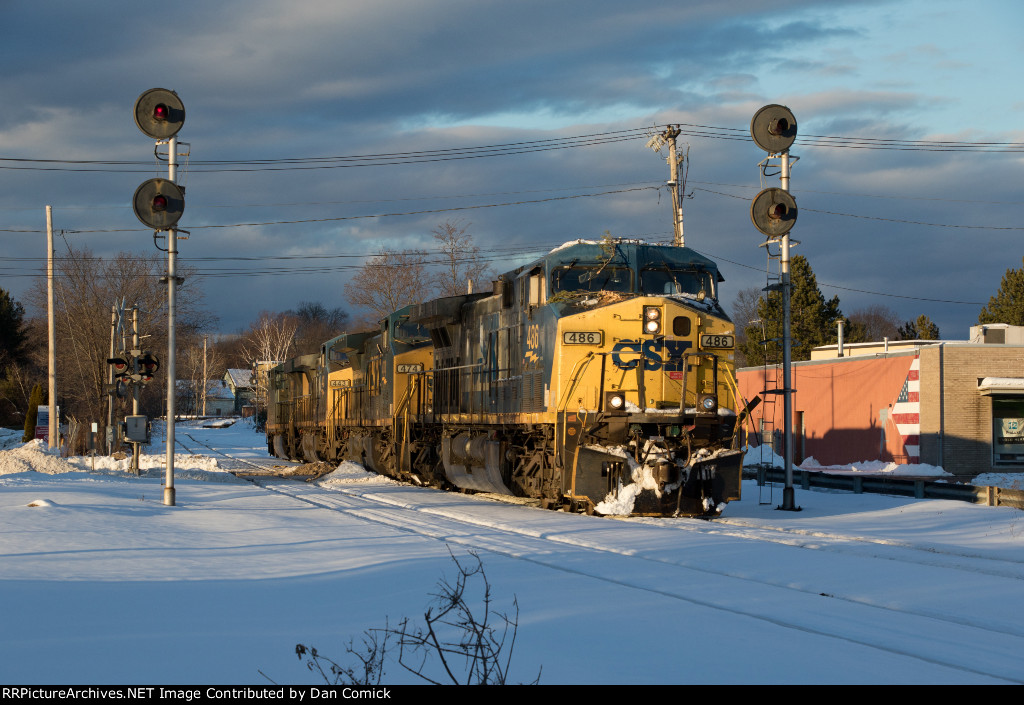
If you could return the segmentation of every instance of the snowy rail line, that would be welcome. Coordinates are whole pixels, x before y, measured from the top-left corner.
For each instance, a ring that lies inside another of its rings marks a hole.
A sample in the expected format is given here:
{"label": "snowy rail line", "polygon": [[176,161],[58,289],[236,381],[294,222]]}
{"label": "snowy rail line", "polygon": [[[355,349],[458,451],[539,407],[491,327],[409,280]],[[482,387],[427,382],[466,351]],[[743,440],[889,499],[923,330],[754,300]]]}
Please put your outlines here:
{"label": "snowy rail line", "polygon": [[483,561],[499,609],[516,600],[521,610],[515,656],[531,679],[543,664],[543,683],[1024,683],[1024,617],[1018,608],[1024,572],[1024,515],[1012,508],[878,495],[798,491],[802,512],[781,512],[759,504],[753,481],[745,485],[746,500],[730,503],[718,520],[598,518],[550,511],[395,483],[347,462],[336,468],[286,463],[267,457],[265,440],[250,427],[210,429],[182,424],[177,505],[161,505],[161,449],[143,457],[143,476],[127,473],[127,460],[58,457],[35,443],[0,452],[0,599],[19,608],[4,613],[0,663],[24,682],[119,682],[128,678],[167,682],[248,683],[258,679],[257,667],[280,682],[308,682],[309,675],[294,657],[294,643],[310,644],[339,657],[347,640],[390,619],[420,615],[439,579],[451,570],[451,557],[475,551]]}
{"label": "snowy rail line", "polygon": [[[836,582],[829,567],[760,576],[743,562],[707,561],[706,545],[691,559],[686,549],[666,556],[622,541],[620,535],[633,535],[630,524],[643,523],[658,531],[684,529],[694,534],[693,541],[727,542],[731,551],[778,551],[783,562],[792,547],[822,549],[838,554],[827,561],[884,562],[891,565],[866,569],[871,572],[890,571],[894,580],[943,585],[948,570],[971,573],[957,579],[975,582],[975,597],[990,589],[1021,589],[1019,570],[987,571],[975,581],[973,574],[982,572],[973,564],[999,560],[960,555],[963,564],[950,565],[906,558],[930,551],[839,534],[800,537],[801,544],[781,540],[773,532],[796,534],[782,529],[745,528],[691,520],[661,520],[641,522],[618,522],[557,515],[562,530],[538,533],[532,520],[519,527],[518,514],[543,511],[494,503],[478,503],[485,511],[475,512],[427,503],[417,504],[411,493],[303,485],[289,481],[256,478],[258,485],[316,506],[473,550],[485,551],[606,582],[778,625],[1012,682],[1024,682],[1024,666],[1017,655],[1024,646],[1024,621],[1004,614],[986,614],[984,610],[962,610],[954,613],[917,606],[914,602],[892,602],[887,595],[866,595]],[[990,650],[967,655],[957,650],[956,643],[988,643]],[[565,531],[563,521],[586,523],[577,531]],[[766,604],[786,604],[784,614],[774,613]],[[944,641],[931,637],[938,624],[945,635]],[[582,551],[565,560],[565,546]],[[590,552],[606,554],[601,560],[587,560]],[[866,552],[849,549],[867,544],[874,550]],[[1019,561],[1000,561],[1018,570]],[[740,539],[747,545],[735,549],[735,539]],[[753,585],[757,600],[748,598]],[[412,493],[432,491],[408,488]],[[750,565],[762,565],[763,557]]]}

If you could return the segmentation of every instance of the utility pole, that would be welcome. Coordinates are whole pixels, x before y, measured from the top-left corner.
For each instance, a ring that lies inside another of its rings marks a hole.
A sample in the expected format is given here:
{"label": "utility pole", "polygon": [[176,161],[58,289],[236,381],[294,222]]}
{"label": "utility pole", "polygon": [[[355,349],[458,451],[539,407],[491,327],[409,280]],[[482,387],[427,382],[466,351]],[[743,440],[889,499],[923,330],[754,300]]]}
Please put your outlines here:
{"label": "utility pole", "polygon": [[54,263],[53,259],[54,251],[52,215],[52,207],[48,204],[45,209],[47,228],[47,293],[48,321],[48,391],[49,420],[48,437],[48,446],[52,449],[58,446],[58,428],[59,420],[57,416],[56,397],[56,351],[55,318],[55,303],[53,273]]}
{"label": "utility pole", "polygon": [[206,417],[206,411],[207,389],[208,385],[207,378],[207,350],[208,336],[204,334],[203,363],[203,377],[202,400],[202,416]]}
{"label": "utility pole", "polygon": [[684,239],[682,199],[685,194],[685,175],[681,184],[679,176],[679,167],[680,159],[678,155],[676,139],[682,132],[678,125],[670,125],[663,132],[655,135],[647,142],[647,146],[657,152],[667,144],[669,148],[669,155],[667,160],[670,170],[670,177],[667,183],[670,189],[674,232],[673,245],[677,247],[683,247],[685,243]]}

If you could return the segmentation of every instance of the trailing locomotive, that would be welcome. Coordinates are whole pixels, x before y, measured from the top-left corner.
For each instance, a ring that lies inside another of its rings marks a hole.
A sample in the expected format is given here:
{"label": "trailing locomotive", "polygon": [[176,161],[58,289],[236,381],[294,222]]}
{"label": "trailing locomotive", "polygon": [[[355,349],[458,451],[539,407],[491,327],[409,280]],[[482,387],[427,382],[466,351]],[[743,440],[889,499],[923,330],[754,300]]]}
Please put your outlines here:
{"label": "trailing locomotive", "polygon": [[320,354],[295,358],[271,370],[267,433],[269,451],[279,457],[313,461],[351,459],[385,475],[426,485],[536,498],[546,507],[610,514],[713,516],[740,494],[741,453],[730,448],[735,433],[734,327],[717,301],[717,287],[722,278],[714,262],[689,249],[607,239],[601,243],[579,242],[564,245],[532,263],[500,276],[490,292],[442,298],[403,308],[382,320],[378,330],[341,335],[323,344]]}

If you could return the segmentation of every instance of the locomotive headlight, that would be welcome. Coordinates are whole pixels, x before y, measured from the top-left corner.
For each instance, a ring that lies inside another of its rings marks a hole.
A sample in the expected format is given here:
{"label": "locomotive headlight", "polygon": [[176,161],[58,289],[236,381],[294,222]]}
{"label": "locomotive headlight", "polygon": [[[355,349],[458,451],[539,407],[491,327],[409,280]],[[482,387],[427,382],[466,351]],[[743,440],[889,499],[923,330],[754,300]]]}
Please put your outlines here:
{"label": "locomotive headlight", "polygon": [[611,392],[606,395],[606,410],[611,411],[623,411],[625,407],[625,399],[623,394],[616,392]]}
{"label": "locomotive headlight", "polygon": [[712,394],[701,395],[699,401],[700,411],[706,413],[714,413],[717,409],[717,397]]}
{"label": "locomotive headlight", "polygon": [[644,332],[648,334],[656,334],[661,332],[662,326],[662,319],[661,308],[654,306],[645,306],[643,310]]}

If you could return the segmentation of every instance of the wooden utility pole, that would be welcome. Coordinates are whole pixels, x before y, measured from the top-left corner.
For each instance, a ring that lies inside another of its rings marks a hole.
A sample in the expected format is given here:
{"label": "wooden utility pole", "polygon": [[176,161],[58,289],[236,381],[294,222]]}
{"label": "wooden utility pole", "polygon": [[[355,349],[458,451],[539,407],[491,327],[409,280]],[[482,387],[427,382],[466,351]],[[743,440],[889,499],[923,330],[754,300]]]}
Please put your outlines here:
{"label": "wooden utility pole", "polygon": [[46,213],[47,233],[47,296],[48,318],[48,394],[49,416],[48,442],[49,448],[54,449],[58,444],[58,431],[59,419],[57,415],[56,396],[55,303],[53,276],[53,257],[54,251],[52,217],[52,207],[48,204],[45,209]]}

